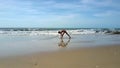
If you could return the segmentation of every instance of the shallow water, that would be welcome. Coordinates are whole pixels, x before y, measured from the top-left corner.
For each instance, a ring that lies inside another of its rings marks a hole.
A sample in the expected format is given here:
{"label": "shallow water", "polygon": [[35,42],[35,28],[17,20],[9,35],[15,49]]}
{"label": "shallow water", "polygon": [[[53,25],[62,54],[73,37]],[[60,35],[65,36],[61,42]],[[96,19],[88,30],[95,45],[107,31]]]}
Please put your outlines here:
{"label": "shallow water", "polygon": [[71,38],[70,41],[66,35],[62,41],[58,36],[51,35],[47,35],[31,36],[2,36],[1,34],[0,39],[0,58],[12,56],[15,56],[29,54],[39,52],[43,52],[56,51],[61,50],[61,48],[66,50],[67,49],[77,48],[84,47],[102,46],[107,45],[116,45],[118,44],[119,46],[120,42],[119,43],[120,39],[120,35],[108,35],[102,34],[104,35],[100,34],[88,34],[84,35],[71,35],[72,39]]}
{"label": "shallow water", "polygon": [[[77,47],[87,47],[98,46],[111,45],[116,45],[120,44],[119,40],[120,42],[120,35],[114,35],[100,34],[88,34],[90,35],[86,34],[88,35],[75,35],[72,37],[74,37],[72,42],[71,40],[71,44],[73,45],[77,45],[75,46]],[[72,47],[76,47],[74,46],[72,46]],[[79,44],[79,45],[78,46],[78,44]]]}

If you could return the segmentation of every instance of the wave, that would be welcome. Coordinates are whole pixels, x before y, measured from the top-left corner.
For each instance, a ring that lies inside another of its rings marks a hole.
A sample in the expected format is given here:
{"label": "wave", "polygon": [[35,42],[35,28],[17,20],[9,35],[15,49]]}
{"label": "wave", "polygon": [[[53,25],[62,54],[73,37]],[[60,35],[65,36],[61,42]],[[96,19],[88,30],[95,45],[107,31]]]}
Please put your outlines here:
{"label": "wave", "polygon": [[[17,36],[15,35],[20,36],[33,36],[46,35],[58,35],[58,31],[61,29],[39,29],[37,28],[38,29],[33,28],[35,29],[25,28],[18,28],[20,29],[16,28],[12,29],[14,28],[10,29],[6,29],[8,28],[4,29],[0,29],[0,35],[4,35]],[[67,32],[71,35],[87,34],[120,34],[120,29],[67,29]]]}

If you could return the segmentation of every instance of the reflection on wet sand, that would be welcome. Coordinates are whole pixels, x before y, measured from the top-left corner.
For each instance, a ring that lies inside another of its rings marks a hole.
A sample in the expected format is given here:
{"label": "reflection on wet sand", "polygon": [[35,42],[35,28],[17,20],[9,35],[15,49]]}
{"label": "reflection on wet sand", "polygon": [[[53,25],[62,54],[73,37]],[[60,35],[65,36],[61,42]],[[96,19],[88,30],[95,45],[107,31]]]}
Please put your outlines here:
{"label": "reflection on wet sand", "polygon": [[57,45],[60,47],[66,47],[70,41],[70,40],[69,38],[66,42],[62,39],[61,39],[59,44]]}

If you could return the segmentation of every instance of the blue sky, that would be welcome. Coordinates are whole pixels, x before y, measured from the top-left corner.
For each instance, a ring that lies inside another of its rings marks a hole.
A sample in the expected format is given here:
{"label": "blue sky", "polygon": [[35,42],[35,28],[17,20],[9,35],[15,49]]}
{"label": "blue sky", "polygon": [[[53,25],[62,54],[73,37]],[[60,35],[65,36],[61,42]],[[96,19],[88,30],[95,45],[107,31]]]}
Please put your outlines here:
{"label": "blue sky", "polygon": [[52,28],[62,28],[60,27],[69,28],[120,28],[120,0],[0,0],[0,27],[31,27]]}

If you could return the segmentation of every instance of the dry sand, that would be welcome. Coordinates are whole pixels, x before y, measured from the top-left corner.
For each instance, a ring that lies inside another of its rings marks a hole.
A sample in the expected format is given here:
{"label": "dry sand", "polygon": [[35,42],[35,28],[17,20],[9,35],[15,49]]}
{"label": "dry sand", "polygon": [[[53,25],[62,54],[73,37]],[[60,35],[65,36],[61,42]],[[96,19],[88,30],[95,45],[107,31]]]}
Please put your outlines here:
{"label": "dry sand", "polygon": [[13,57],[6,58],[4,59],[0,59],[0,68],[120,68],[120,46],[118,45],[116,45],[111,46],[105,46],[99,47],[83,48],[71,50],[67,50],[54,52],[39,53],[28,55]]}

